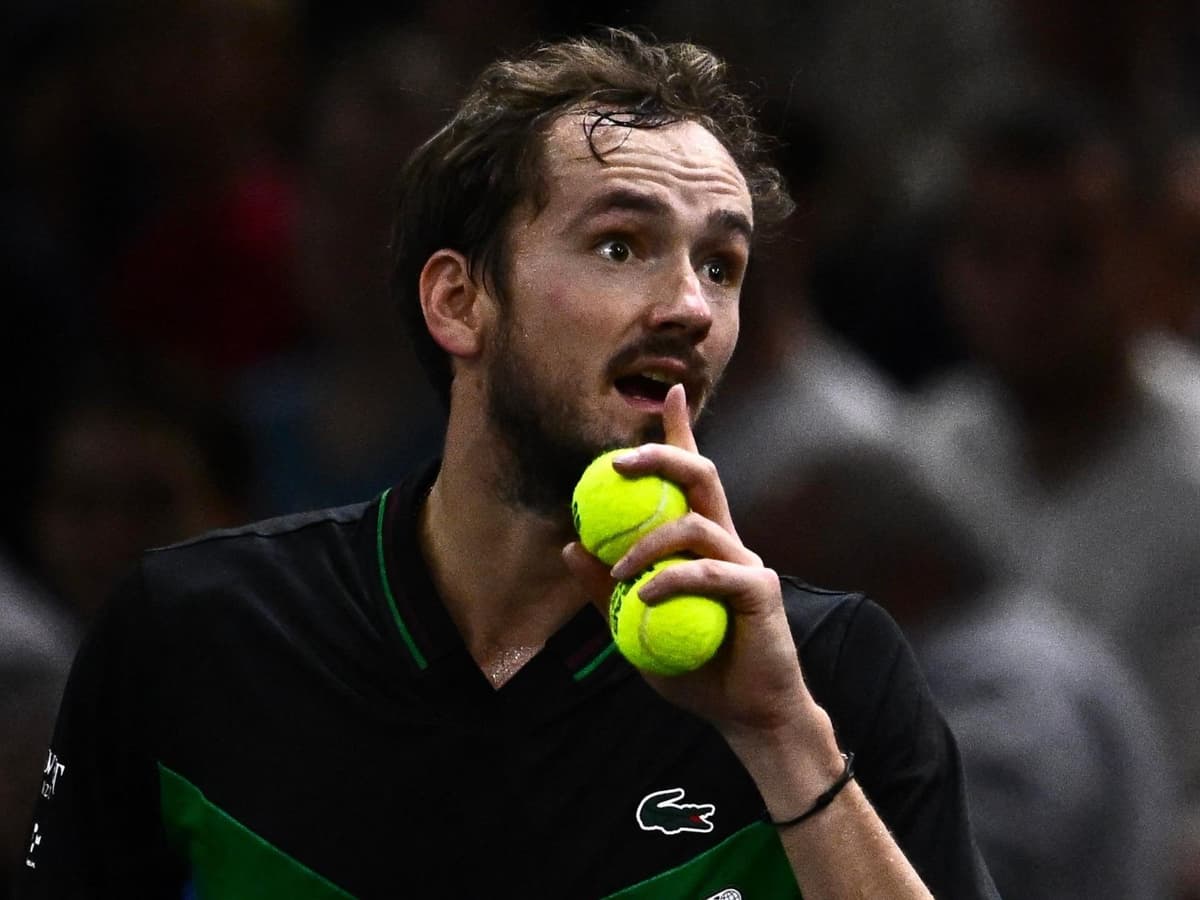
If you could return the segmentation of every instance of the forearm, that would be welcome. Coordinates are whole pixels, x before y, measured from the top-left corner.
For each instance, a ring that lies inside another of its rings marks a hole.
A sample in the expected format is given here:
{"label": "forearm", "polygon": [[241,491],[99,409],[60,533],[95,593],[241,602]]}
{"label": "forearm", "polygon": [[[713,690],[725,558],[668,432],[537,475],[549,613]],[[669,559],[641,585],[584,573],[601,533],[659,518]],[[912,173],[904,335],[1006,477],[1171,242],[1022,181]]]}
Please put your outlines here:
{"label": "forearm", "polygon": [[[800,823],[779,828],[780,838],[806,900],[859,897],[924,898],[932,897],[857,783],[851,780],[826,808]],[[774,734],[725,735],[755,781],[765,801],[771,820],[787,820],[803,812],[842,774],[844,763],[825,714],[815,707],[807,725],[782,729]]]}

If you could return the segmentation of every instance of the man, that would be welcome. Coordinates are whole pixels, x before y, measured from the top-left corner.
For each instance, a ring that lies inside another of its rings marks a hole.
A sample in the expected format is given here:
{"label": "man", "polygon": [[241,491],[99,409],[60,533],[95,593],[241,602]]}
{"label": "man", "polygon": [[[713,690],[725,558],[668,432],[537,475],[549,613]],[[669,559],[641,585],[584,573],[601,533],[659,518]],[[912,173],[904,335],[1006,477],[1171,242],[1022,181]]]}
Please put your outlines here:
{"label": "man", "polygon": [[[80,657],[54,743],[55,779],[45,783],[28,860],[27,897],[119,891],[127,896],[173,896],[189,878],[198,896],[651,897],[994,897],[967,828],[957,750],[893,624],[868,602],[786,585],[738,541],[715,469],[697,454],[690,429],[736,342],[738,290],[755,222],[785,211],[787,202],[713,56],[690,45],[655,47],[619,32],[605,42],[572,41],[487,69],[452,121],[416,154],[404,172],[395,241],[397,292],[450,403],[444,458],[371,503],[224,532],[150,555]],[[689,589],[721,597],[734,617],[725,648],[702,670],[672,679],[642,677],[614,652],[599,607],[613,582],[676,550],[698,557],[654,581],[649,596]],[[640,445],[621,465],[626,472],[658,472],[684,486],[694,512],[642,541],[611,572],[572,542],[568,494],[591,453],[615,445]]]}

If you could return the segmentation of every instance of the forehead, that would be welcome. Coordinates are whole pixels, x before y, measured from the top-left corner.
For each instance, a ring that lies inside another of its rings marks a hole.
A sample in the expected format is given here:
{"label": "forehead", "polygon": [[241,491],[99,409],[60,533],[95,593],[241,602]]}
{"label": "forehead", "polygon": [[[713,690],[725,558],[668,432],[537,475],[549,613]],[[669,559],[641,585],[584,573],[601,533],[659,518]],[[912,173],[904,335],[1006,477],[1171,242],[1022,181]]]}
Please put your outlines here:
{"label": "forehead", "polygon": [[596,119],[595,114],[574,112],[559,117],[546,134],[543,170],[549,205],[565,201],[585,202],[589,196],[617,188],[627,188],[651,194],[666,203],[708,211],[721,209],[740,214],[749,222],[752,217],[752,199],[745,179],[731,155],[714,135],[698,123],[685,121],[654,128],[634,127]]}

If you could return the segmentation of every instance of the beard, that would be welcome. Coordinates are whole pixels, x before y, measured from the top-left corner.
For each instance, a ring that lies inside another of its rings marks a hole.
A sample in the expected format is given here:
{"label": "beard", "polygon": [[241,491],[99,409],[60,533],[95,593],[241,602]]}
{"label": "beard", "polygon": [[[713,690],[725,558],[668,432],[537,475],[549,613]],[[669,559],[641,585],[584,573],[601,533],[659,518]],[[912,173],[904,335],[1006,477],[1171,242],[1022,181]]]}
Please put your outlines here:
{"label": "beard", "polygon": [[514,343],[511,315],[505,313],[498,329],[494,355],[488,366],[488,415],[495,434],[504,448],[507,460],[500,470],[499,494],[503,502],[569,523],[572,490],[585,467],[600,453],[620,447],[665,440],[661,420],[651,422],[631,436],[605,433],[603,425],[590,423],[574,399],[577,393],[563,388],[556,396],[542,389],[535,361],[526,359]]}

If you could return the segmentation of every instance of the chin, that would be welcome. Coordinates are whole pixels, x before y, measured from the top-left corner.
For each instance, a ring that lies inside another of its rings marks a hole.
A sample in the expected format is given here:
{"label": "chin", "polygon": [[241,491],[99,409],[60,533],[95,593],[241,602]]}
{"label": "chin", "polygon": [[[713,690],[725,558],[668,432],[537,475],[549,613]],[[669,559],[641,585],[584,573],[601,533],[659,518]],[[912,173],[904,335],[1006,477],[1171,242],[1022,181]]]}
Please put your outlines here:
{"label": "chin", "polygon": [[603,450],[633,446],[651,442],[662,442],[664,438],[663,421],[661,409],[639,409],[623,402],[615,414],[605,423],[596,429],[596,433],[603,436]]}
{"label": "chin", "polygon": [[628,438],[619,446],[636,446],[648,443],[665,443],[665,433],[661,417],[654,417],[648,419],[643,425],[631,431]]}
{"label": "chin", "polygon": [[600,440],[591,442],[597,448],[596,455],[609,450],[637,446],[647,443],[655,442],[662,443],[665,438],[661,416],[656,416],[647,414],[625,419],[628,423],[618,427],[615,422],[610,424]]}

